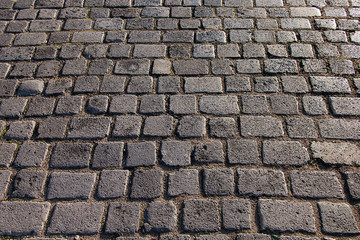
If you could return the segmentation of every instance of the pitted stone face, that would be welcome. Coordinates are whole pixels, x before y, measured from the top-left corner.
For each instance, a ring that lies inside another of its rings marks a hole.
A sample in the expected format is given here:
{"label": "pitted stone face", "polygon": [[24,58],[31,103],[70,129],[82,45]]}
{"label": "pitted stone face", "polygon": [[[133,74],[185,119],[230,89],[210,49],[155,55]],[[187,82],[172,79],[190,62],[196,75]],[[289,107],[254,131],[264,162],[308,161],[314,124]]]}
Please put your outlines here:
{"label": "pitted stone face", "polygon": [[133,60],[121,60],[117,62],[114,72],[117,74],[123,74],[138,75],[149,74],[150,68],[150,60],[145,59],[137,60],[131,59]]}

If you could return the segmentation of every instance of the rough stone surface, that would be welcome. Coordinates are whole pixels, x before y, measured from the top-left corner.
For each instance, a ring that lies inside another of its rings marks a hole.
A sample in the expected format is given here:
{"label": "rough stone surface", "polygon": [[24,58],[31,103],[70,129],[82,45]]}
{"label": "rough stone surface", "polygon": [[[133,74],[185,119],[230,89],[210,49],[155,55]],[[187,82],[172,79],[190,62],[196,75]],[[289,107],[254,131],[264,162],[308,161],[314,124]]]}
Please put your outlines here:
{"label": "rough stone surface", "polygon": [[312,154],[314,158],[320,159],[326,164],[354,165],[353,164],[359,165],[360,163],[359,161],[360,151],[359,147],[354,144],[342,142],[343,143],[327,142],[311,142],[311,148]]}
{"label": "rough stone surface", "polygon": [[127,203],[114,202],[109,204],[108,214],[106,222],[105,231],[107,233],[133,233],[137,232],[139,228],[140,208],[140,204],[131,202]]}
{"label": "rough stone surface", "polygon": [[302,231],[310,233],[316,233],[314,214],[313,208],[309,202],[299,202],[279,200],[261,199],[259,202],[260,228],[263,230],[275,231],[284,232],[295,232]]}
{"label": "rough stone surface", "polygon": [[262,150],[263,154],[263,163],[271,165],[293,165],[298,166],[305,165],[310,159],[309,155],[306,148],[301,146],[300,142],[292,141],[264,141]]}

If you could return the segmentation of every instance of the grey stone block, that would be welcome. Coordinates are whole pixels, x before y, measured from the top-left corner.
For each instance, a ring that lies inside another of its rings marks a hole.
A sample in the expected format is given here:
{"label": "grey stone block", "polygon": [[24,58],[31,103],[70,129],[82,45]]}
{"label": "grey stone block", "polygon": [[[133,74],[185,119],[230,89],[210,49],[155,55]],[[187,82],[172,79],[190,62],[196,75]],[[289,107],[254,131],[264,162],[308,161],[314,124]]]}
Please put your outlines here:
{"label": "grey stone block", "polygon": [[250,201],[246,199],[224,199],[221,201],[222,207],[222,223],[223,227],[227,230],[234,231],[242,230],[251,228],[251,208]]}
{"label": "grey stone block", "polygon": [[360,174],[356,172],[345,172],[347,187],[349,191],[351,198],[356,200],[360,199]]}
{"label": "grey stone block", "polygon": [[245,74],[255,74],[260,73],[262,72],[259,60],[251,59],[242,59],[236,61],[236,68],[238,73]]}
{"label": "grey stone block", "polygon": [[309,155],[306,148],[301,146],[300,142],[294,141],[264,141],[262,150],[263,154],[263,160],[264,164],[271,165],[292,165],[299,166],[304,165],[310,160]]}
{"label": "grey stone block", "polygon": [[45,95],[59,95],[64,94],[67,90],[71,88],[72,84],[72,80],[70,79],[64,78],[66,79],[58,79],[55,81],[48,81],[48,83],[45,91]]}
{"label": "grey stone block", "polygon": [[165,95],[145,95],[141,97],[141,99],[139,109],[139,113],[146,114],[157,114],[164,113],[166,112],[165,105]]}
{"label": "grey stone block", "polygon": [[140,131],[142,123],[142,118],[139,116],[119,116],[117,117],[116,118],[115,125],[112,133],[112,137],[137,137],[140,135]]}
{"label": "grey stone block", "polygon": [[[181,31],[170,31],[164,32],[162,42],[167,43],[193,43],[194,41],[194,33],[193,31],[183,30]],[[176,9],[174,9],[178,7],[176,7],[172,9],[172,15]],[[190,15],[191,13],[191,7],[190,10]],[[183,7],[182,9],[184,9]]]}
{"label": "grey stone block", "polygon": [[250,78],[248,77],[231,76],[229,77],[225,77],[225,82],[226,92],[250,92],[251,90]]}
{"label": "grey stone block", "polygon": [[101,84],[100,91],[102,93],[109,93],[107,94],[116,93],[123,93],[124,91],[125,82],[126,78],[112,75],[108,76],[104,76],[104,77]]}
{"label": "grey stone block", "polygon": [[170,113],[175,114],[183,114],[181,115],[190,114],[195,114],[197,110],[197,103],[196,96],[188,95],[173,95],[175,96],[170,96],[170,100],[169,109]]}
{"label": "grey stone block", "polygon": [[238,98],[235,96],[202,96],[199,101],[199,110],[204,113],[208,114],[221,115],[237,114],[240,112],[238,104]]}
{"label": "grey stone block", "polygon": [[166,53],[166,46],[164,45],[154,45],[136,44],[134,47],[133,56],[137,58],[147,58],[145,57],[154,58],[158,58],[165,57]]}
{"label": "grey stone block", "polygon": [[290,138],[301,138],[306,139],[317,138],[318,134],[315,127],[314,121],[310,118],[297,118],[293,117],[291,118],[287,118],[286,121],[287,128],[287,132]]}
{"label": "grey stone block", "polygon": [[[1,78],[5,78],[7,75],[10,69],[11,65],[7,63],[0,63],[0,76]],[[17,81],[11,81],[7,83],[15,82]],[[5,90],[6,89],[2,90],[5,91]]]}
{"label": "grey stone block", "polygon": [[199,180],[199,171],[196,169],[179,169],[179,170],[175,172],[169,173],[168,178],[168,190],[167,192],[170,197],[176,197],[182,195],[199,195],[200,193]]}
{"label": "grey stone block", "polygon": [[234,175],[232,170],[230,169],[223,168],[219,168],[217,169],[204,169],[203,172],[203,187],[205,195],[210,196],[221,196],[232,195],[234,192]]}
{"label": "grey stone block", "polygon": [[83,31],[81,32],[74,32],[72,38],[71,42],[74,43],[102,43],[104,38],[104,32],[96,31]]}
{"label": "grey stone block", "polygon": [[171,201],[167,202],[156,201],[150,203],[146,209],[144,215],[145,216],[144,223],[144,228],[145,232],[153,232],[157,233],[170,232],[174,231],[176,227],[177,219],[176,220],[177,215],[175,205]]}
{"label": "grey stone block", "polygon": [[[129,19],[126,21],[126,25],[125,28],[131,30],[149,29],[154,29],[154,19],[150,18],[142,18],[138,19]],[[140,8],[139,10],[141,10]]]}
{"label": "grey stone block", "polygon": [[94,96],[89,98],[87,105],[87,111],[92,114],[103,114],[107,112],[109,97],[107,96],[101,95],[97,95],[99,96]]}
{"label": "grey stone block", "polygon": [[7,170],[1,170],[0,173],[0,198],[1,200],[5,199],[7,190],[8,190],[8,186],[10,182],[10,179],[12,172]]}
{"label": "grey stone block", "polygon": [[18,146],[14,143],[1,143],[0,146],[0,166],[8,168],[10,165],[10,164],[12,161],[15,151],[17,147]]}
{"label": "grey stone block", "polygon": [[114,96],[111,101],[109,109],[109,113],[113,114],[117,114],[136,113],[137,107],[137,97],[134,95],[130,95],[125,94],[118,96]]}
{"label": "grey stone block", "polygon": [[64,118],[55,118],[51,117],[44,120],[40,122],[37,131],[37,138],[42,139],[63,139],[65,135],[67,124],[68,126],[68,119]]}
{"label": "grey stone block", "polygon": [[298,68],[297,63],[295,60],[287,59],[267,59],[269,60],[264,60],[264,71],[267,73],[275,74],[276,73],[293,73],[295,74],[299,72]]}
{"label": "grey stone block", "polygon": [[267,116],[241,116],[240,119],[240,130],[241,136],[247,137],[251,136],[252,137],[279,137],[284,135],[282,124],[279,120],[273,117]]}
{"label": "grey stone block", "polygon": [[173,61],[173,65],[174,71],[176,75],[205,75],[209,73],[209,69],[207,60],[200,59],[196,59],[194,60],[177,60]]}
{"label": "grey stone block", "polygon": [[26,167],[41,167],[45,158],[46,157],[49,145],[45,143],[41,142],[24,142],[20,147],[17,153],[17,155],[13,163],[15,165],[14,166],[23,168]]}
{"label": "grey stone block", "polygon": [[360,155],[360,149],[354,144],[347,142],[312,142],[310,146],[312,153],[314,159],[320,159],[326,164],[352,165],[354,164],[359,165],[360,163],[359,159]]}
{"label": "grey stone block", "polygon": [[1,224],[0,227],[0,234],[3,235],[19,236],[30,235],[36,235],[40,234],[43,230],[46,220],[50,210],[50,203],[24,202],[8,202],[2,201],[0,204],[0,210],[2,213],[0,219]]}
{"label": "grey stone block", "polygon": [[344,194],[342,190],[342,187],[339,181],[334,172],[316,171],[299,171],[295,170],[290,172],[291,183],[293,195],[296,197],[307,198],[337,198],[344,199]]}
{"label": "grey stone block", "polygon": [[30,60],[32,57],[33,53],[35,49],[34,47],[4,47],[0,49],[0,56],[3,61],[16,61],[25,60],[23,61]]}
{"label": "grey stone block", "polygon": [[174,94],[179,93],[180,89],[180,79],[179,77],[167,76],[162,76],[164,77],[159,77],[157,83],[157,91],[158,93],[169,94]]}
{"label": "grey stone block", "polygon": [[128,143],[127,146],[127,156],[125,164],[126,167],[130,167],[149,166],[153,166],[155,165],[156,157],[156,146],[155,142],[137,142],[135,143]]}
{"label": "grey stone block", "polygon": [[26,81],[21,83],[18,90],[18,94],[21,96],[31,96],[41,94],[44,89],[44,81],[38,80],[28,80]]}
{"label": "grey stone block", "polygon": [[19,78],[23,78],[27,77],[29,78],[33,77],[34,73],[35,73],[35,69],[37,65],[36,63],[28,62],[25,62],[21,63],[15,63],[14,67],[9,76],[12,77]]}
{"label": "grey stone block", "polygon": [[263,230],[282,232],[299,232],[297,231],[312,233],[316,233],[314,214],[313,208],[309,202],[297,202],[291,201],[260,199],[258,205],[260,220],[260,229]]}
{"label": "grey stone block", "polygon": [[191,157],[190,159],[191,151],[191,146],[190,142],[176,141],[163,141],[161,145],[161,159],[162,163],[168,166],[186,166],[191,164]]}
{"label": "grey stone block", "polygon": [[194,199],[192,200],[184,200],[183,217],[182,226],[185,231],[194,232],[214,232],[220,230],[218,203],[214,200],[210,200]]}
{"label": "grey stone block", "polygon": [[202,45],[194,45],[193,48],[193,57],[196,58],[215,58],[215,53],[214,46],[212,45],[200,44]]}
{"label": "grey stone block", "polygon": [[225,43],[226,41],[226,34],[224,31],[212,30],[208,30],[206,31],[202,31],[196,32],[196,42],[205,43],[205,42],[210,43]]}
{"label": "grey stone block", "polygon": [[353,75],[355,74],[355,70],[353,64],[354,63],[350,60],[342,59],[330,59],[329,62],[332,73],[339,75]]}
{"label": "grey stone block", "polygon": [[128,43],[155,43],[160,42],[161,34],[161,32],[159,31],[131,31],[128,38]]}
{"label": "grey stone block", "polygon": [[177,132],[180,137],[189,138],[204,137],[206,133],[206,121],[204,117],[202,116],[185,116],[180,119],[178,125]]}
{"label": "grey stone block", "polygon": [[77,203],[56,203],[54,210],[53,215],[50,221],[50,224],[47,230],[47,233],[52,235],[59,234],[75,234],[90,235],[99,233],[100,229],[101,222],[102,216],[104,212],[104,203],[89,203],[79,202]]}
{"label": "grey stone block", "polygon": [[98,117],[94,118],[86,117],[78,117],[72,119],[69,127],[69,131],[67,137],[69,139],[101,139],[107,137],[109,133],[110,127],[110,120],[112,120],[108,117]]}
{"label": "grey stone block", "polygon": [[149,76],[140,76],[136,77],[131,77],[130,81],[128,83],[127,89],[127,93],[141,94],[146,93],[151,93],[153,90],[153,78]]}
{"label": "grey stone block", "polygon": [[322,119],[318,121],[320,132],[320,136],[324,138],[335,139],[343,139],[356,140],[360,139],[360,135],[358,133],[360,130],[360,122],[356,120],[346,119]]}
{"label": "grey stone block", "polygon": [[81,76],[77,78],[74,85],[73,92],[74,94],[89,93],[96,93],[99,89],[99,85],[100,81],[98,77],[94,76]]}
{"label": "grey stone block", "polygon": [[348,204],[342,203],[320,202],[318,204],[322,226],[322,231],[326,234],[359,234],[359,229],[357,225],[356,221],[351,209]]}
{"label": "grey stone block", "polygon": [[98,143],[95,148],[93,156],[92,168],[100,169],[101,168],[121,167],[122,163],[123,151],[124,147],[124,143],[120,142],[109,142],[107,143]]}
{"label": "grey stone block", "polygon": [[15,177],[13,184],[13,190],[11,196],[17,198],[27,198],[31,199],[40,198],[42,197],[46,178],[46,171],[39,171],[23,169],[18,172]]}
{"label": "grey stone block", "polygon": [[183,44],[179,44],[175,45],[170,45],[169,48],[169,57],[172,58],[182,59],[185,58],[190,58],[191,56],[191,52],[192,46]]}
{"label": "grey stone block", "polygon": [[241,98],[242,107],[242,111],[243,113],[252,114],[270,114],[270,112],[268,108],[267,100],[265,95],[242,95]]}
{"label": "grey stone block", "polygon": [[160,235],[159,240],[191,240],[191,236],[189,235],[180,234],[178,235]]}
{"label": "grey stone block", "polygon": [[274,96],[270,96],[270,103],[272,110],[275,114],[286,115],[295,115],[299,114],[298,108],[298,104],[297,100],[294,96],[280,95],[272,95]]}
{"label": "grey stone block", "polygon": [[330,97],[329,99],[330,103],[330,106],[334,115],[346,115],[359,116],[360,114],[360,102],[358,98],[335,97],[334,97]]}
{"label": "grey stone block", "polygon": [[83,52],[83,56],[90,59],[97,58],[105,58],[108,49],[108,45],[103,44],[99,45],[100,44],[96,45],[90,45],[86,46]]}
{"label": "grey stone block", "polygon": [[342,93],[346,94],[351,92],[348,81],[346,78],[338,77],[312,76],[314,77],[310,77],[310,82],[312,86],[312,91],[315,93]]}
{"label": "grey stone block", "polygon": [[[128,58],[130,54],[131,46],[132,45],[110,45],[108,54],[106,55],[110,58]],[[142,68],[146,69],[146,63],[141,65],[144,65],[142,66],[137,64],[139,63],[135,62],[132,62],[122,61],[119,68],[120,68],[119,72],[133,71],[134,72],[138,71],[141,67]]]}
{"label": "grey stone block", "polygon": [[0,110],[0,115],[1,117],[10,118],[16,118],[20,117],[24,110],[28,100],[26,99],[4,99],[1,101]]}
{"label": "grey stone block", "polygon": [[15,122],[11,122],[9,126],[9,128],[6,132],[4,136],[6,139],[25,140],[31,139],[32,136],[35,128],[36,122],[34,121],[17,121]]}
{"label": "grey stone block", "polygon": [[305,93],[309,92],[309,91],[306,79],[304,77],[300,76],[282,76],[281,78],[281,82],[283,87],[283,91],[286,93]]}
{"label": "grey stone block", "polygon": [[265,58],[266,56],[265,49],[263,45],[261,44],[244,44],[243,47],[243,57],[246,58]]}
{"label": "grey stone block", "polygon": [[[107,218],[105,228],[105,233],[111,234],[114,233],[127,233],[132,234],[137,232],[139,228],[140,212],[140,204],[133,202],[128,202],[124,203],[112,202],[109,206]],[[126,240],[131,238],[125,238]]]}
{"label": "grey stone block", "polygon": [[128,179],[129,175],[129,171],[125,170],[103,170],[101,173],[98,185],[97,192],[97,196],[102,199],[116,198],[123,197],[125,196],[127,189]]}
{"label": "grey stone block", "polygon": [[[0,83],[0,96],[3,97],[10,97],[14,95],[18,82],[17,80],[2,80]],[[1,76],[1,72],[0,75],[0,77],[3,78],[5,78],[5,76]],[[1,63],[0,65],[0,73],[1,71]],[[10,64],[9,67],[10,69]]]}
{"label": "grey stone block", "polygon": [[327,111],[326,105],[322,97],[320,96],[304,96],[302,99],[303,109],[304,107],[304,112],[308,115],[324,115],[328,114],[328,109]]}
{"label": "grey stone block", "polygon": [[32,98],[29,104],[29,106],[26,112],[25,116],[31,116],[29,117],[40,116],[47,116],[52,114],[55,106],[55,99],[51,98],[47,98],[41,97],[39,98]]}
{"label": "grey stone block", "polygon": [[161,197],[163,193],[163,171],[159,170],[135,170],[134,172],[133,179],[130,196],[131,198],[140,199],[153,199]]}
{"label": "grey stone block", "polygon": [[236,136],[237,134],[237,129],[236,122],[233,118],[227,117],[220,117],[216,118],[211,118],[208,122],[209,128],[209,132],[210,136],[218,138],[231,138]]}
{"label": "grey stone block", "polygon": [[58,172],[52,172],[49,183],[47,195],[47,199],[51,200],[56,199],[89,199],[92,190],[95,182],[96,174],[94,173],[80,173]]}
{"label": "grey stone block", "polygon": [[225,158],[223,150],[223,145],[221,141],[213,141],[211,142],[204,142],[199,144],[195,146],[194,153],[194,161],[198,163],[204,164],[211,163],[223,163],[225,160]]}
{"label": "grey stone block", "polygon": [[86,73],[87,61],[88,60],[77,59],[79,60],[66,60],[62,70],[62,75],[83,75]]}
{"label": "grey stone block", "polygon": [[288,193],[284,175],[282,171],[275,170],[255,169],[237,169],[238,179],[237,185],[238,191],[240,195],[251,196],[269,196],[284,197],[288,195]]}
{"label": "grey stone block", "polygon": [[59,54],[59,58],[64,59],[69,59],[78,58],[80,57],[84,47],[82,46],[84,45],[63,45]]}
{"label": "grey stone block", "polygon": [[258,163],[259,159],[259,154],[258,149],[257,142],[253,140],[249,140],[243,139],[245,140],[228,140],[227,143],[227,159],[230,164],[254,165]]}
{"label": "grey stone block", "polygon": [[185,93],[221,93],[223,92],[222,79],[219,77],[185,77],[184,88]]}
{"label": "grey stone block", "polygon": [[28,46],[45,44],[47,41],[47,34],[43,33],[19,33],[15,38],[13,44],[15,46],[21,46],[28,45]]}
{"label": "grey stone block", "polygon": [[54,148],[50,159],[49,166],[53,168],[85,168],[89,166],[90,158],[91,156],[92,144],[86,143],[58,143]]}
{"label": "grey stone block", "polygon": [[217,56],[221,58],[223,57],[226,58],[237,58],[241,57],[240,53],[240,49],[238,45],[236,44],[226,44],[224,45],[218,45],[217,48]]}
{"label": "grey stone block", "polygon": [[279,87],[279,83],[277,77],[256,77],[254,78],[255,92],[266,93],[273,93],[278,92],[280,91]]}

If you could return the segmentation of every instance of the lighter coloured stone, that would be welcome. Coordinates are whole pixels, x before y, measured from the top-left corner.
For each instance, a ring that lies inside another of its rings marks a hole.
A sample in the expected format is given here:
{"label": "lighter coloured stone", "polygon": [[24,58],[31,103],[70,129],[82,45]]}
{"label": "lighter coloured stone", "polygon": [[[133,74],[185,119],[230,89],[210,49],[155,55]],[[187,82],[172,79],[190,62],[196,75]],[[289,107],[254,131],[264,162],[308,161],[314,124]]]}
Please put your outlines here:
{"label": "lighter coloured stone", "polygon": [[311,142],[311,148],[314,158],[318,158],[322,160],[325,164],[333,164],[354,165],[352,164],[360,165],[360,150],[355,144],[342,142],[341,143],[325,142]]}

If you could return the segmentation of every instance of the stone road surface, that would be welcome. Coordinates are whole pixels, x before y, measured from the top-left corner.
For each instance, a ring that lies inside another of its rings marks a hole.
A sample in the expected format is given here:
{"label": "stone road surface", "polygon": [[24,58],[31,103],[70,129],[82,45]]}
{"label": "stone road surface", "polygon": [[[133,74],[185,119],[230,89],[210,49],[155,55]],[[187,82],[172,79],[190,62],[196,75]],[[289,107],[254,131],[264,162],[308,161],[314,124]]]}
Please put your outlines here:
{"label": "stone road surface", "polygon": [[0,238],[37,239],[192,240],[305,240],[360,239],[360,73],[360,0],[0,0]]}

